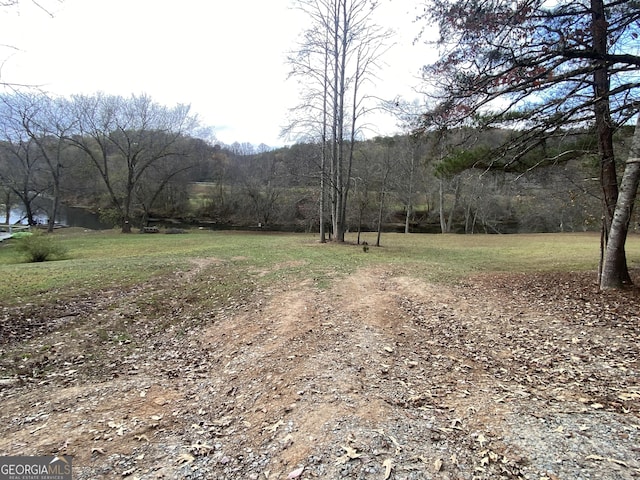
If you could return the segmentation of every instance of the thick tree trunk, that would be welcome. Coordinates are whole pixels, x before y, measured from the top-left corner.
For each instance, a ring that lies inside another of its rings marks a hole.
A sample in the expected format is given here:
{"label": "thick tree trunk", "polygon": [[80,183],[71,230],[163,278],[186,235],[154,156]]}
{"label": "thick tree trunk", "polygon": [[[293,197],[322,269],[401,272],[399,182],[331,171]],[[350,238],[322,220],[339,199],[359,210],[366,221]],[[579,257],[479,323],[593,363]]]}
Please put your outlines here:
{"label": "thick tree trunk", "polygon": [[637,194],[640,178],[640,117],[638,117],[632,144],[626,164],[612,221],[604,259],[603,269],[600,284],[601,289],[621,288],[626,284],[631,283],[626,264],[626,257],[624,248],[628,232],[628,228]]}
{"label": "thick tree trunk", "polygon": [[[594,108],[596,132],[600,158],[600,182],[603,193],[604,219],[605,233],[611,232],[614,213],[618,200],[618,187],[613,142],[612,122],[610,108],[610,83],[608,66],[604,59],[596,63],[597,67],[594,72],[594,85],[595,101]],[[608,27],[603,0],[591,0],[593,47],[594,52],[604,57],[608,52]],[[626,261],[626,254],[623,245],[611,251],[607,248],[607,255],[616,255],[615,259],[611,257],[608,267],[618,269],[614,276],[619,277],[621,283],[631,283]],[[609,239],[604,238],[608,246]],[[604,273],[600,283],[604,281]]]}

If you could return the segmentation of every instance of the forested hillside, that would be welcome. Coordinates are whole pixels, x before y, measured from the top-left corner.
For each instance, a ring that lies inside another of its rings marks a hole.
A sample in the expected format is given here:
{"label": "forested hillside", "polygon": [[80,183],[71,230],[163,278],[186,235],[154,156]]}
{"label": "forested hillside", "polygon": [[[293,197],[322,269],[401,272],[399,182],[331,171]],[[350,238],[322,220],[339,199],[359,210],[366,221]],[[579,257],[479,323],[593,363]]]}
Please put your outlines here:
{"label": "forested hillside", "polygon": [[[597,164],[589,131],[566,135],[567,145],[547,145],[544,154],[532,154],[528,162],[515,169],[496,162],[492,150],[499,138],[509,135],[507,131],[481,132],[473,130],[459,130],[445,139],[435,134],[418,139],[411,136],[377,138],[356,143],[348,206],[348,224],[351,231],[362,229],[375,230],[381,220],[385,230],[420,232],[494,233],[579,231],[599,229],[601,216]],[[218,150],[211,167],[219,170],[192,191],[191,199],[198,198],[196,216],[213,218],[217,222],[317,230],[319,195],[320,145],[304,144],[275,150],[250,153],[236,145]],[[540,163],[538,158],[548,158],[551,149],[563,150],[570,147],[577,152],[553,163]],[[629,129],[619,133],[617,140],[624,158],[633,131]]]}
{"label": "forested hillside", "polygon": [[[1,204],[23,210],[26,222],[35,223],[43,198],[51,199],[44,216],[51,219],[59,205],[82,206],[99,213],[106,223],[138,228],[149,223],[173,223],[229,228],[252,228],[318,231],[322,144],[316,143],[296,144],[278,149],[247,144],[221,145],[205,137],[186,107],[165,108],[145,96],[128,98],[101,96],[54,99],[43,96],[10,95],[2,98],[2,137],[0,145],[0,174]],[[601,205],[596,146],[593,131],[568,132],[559,140],[543,145],[513,166],[493,151],[515,132],[497,129],[486,131],[463,128],[456,130],[355,141],[347,207],[347,223],[350,231],[378,229],[413,232],[497,233],[577,231],[600,229]],[[625,159],[632,133],[630,128],[619,131],[615,137],[620,159]],[[572,154],[554,155],[555,151]]]}

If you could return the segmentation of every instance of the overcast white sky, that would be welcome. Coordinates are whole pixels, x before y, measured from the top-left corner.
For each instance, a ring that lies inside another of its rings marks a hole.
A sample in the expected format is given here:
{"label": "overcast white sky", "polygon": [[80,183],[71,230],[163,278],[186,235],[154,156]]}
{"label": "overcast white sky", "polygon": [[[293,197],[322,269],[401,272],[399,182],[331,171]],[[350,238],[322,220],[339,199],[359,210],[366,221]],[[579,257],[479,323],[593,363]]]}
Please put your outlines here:
{"label": "overcast white sky", "polygon": [[[21,0],[19,7],[0,9],[0,60],[4,61],[0,74],[0,81],[39,86],[49,92],[62,95],[102,92],[123,95],[147,93],[157,102],[170,106],[180,103],[189,104],[205,125],[212,126],[217,139],[228,144],[238,141],[278,146],[286,142],[278,136],[286,121],[288,110],[297,104],[296,82],[286,80],[289,69],[285,61],[304,25],[304,18],[300,12],[291,8],[292,0],[66,0],[39,0],[53,13],[53,17],[39,9],[29,0]],[[399,95],[406,98],[419,97],[413,91],[420,67],[429,60],[426,47],[412,46],[413,39],[420,26],[413,23],[420,0],[382,0],[377,23],[397,31],[396,44],[384,57],[385,65],[373,92],[378,96],[391,99]],[[382,135],[398,131],[393,117],[379,116],[372,119]]]}

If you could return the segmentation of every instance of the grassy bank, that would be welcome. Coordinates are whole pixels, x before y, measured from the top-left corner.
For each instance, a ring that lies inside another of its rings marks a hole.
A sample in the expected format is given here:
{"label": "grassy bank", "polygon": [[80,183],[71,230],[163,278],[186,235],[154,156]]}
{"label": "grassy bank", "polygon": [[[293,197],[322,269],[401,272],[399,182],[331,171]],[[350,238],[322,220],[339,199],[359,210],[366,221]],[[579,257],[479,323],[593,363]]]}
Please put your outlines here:
{"label": "grassy bank", "polygon": [[[235,281],[249,277],[261,282],[284,280],[296,282],[311,279],[320,286],[328,284],[333,276],[352,273],[361,267],[379,265],[437,282],[452,281],[473,273],[487,272],[594,271],[598,268],[599,238],[596,234],[478,235],[417,235],[383,234],[381,249],[371,246],[367,254],[357,245],[318,244],[316,235],[195,231],[178,235],[124,235],[115,231],[92,232],[70,229],[56,232],[55,236],[68,250],[67,259],[42,263],[24,263],[13,242],[0,243],[0,304],[7,305],[28,302],[45,302],[102,290],[125,288],[163,276],[192,269],[195,262],[207,261],[215,264],[218,277],[227,279],[227,288],[232,288]],[[631,268],[640,266],[640,236],[631,236],[626,247]],[[375,242],[375,234],[365,234],[363,238],[372,246]],[[354,235],[347,240],[356,241]]]}

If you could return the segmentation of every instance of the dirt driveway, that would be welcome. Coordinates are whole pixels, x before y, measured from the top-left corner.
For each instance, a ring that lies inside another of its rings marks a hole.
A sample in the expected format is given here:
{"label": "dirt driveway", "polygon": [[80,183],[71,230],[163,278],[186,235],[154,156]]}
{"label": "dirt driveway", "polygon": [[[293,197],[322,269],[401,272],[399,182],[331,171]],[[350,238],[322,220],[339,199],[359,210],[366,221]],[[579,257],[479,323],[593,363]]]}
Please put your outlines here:
{"label": "dirt driveway", "polygon": [[[74,478],[203,479],[511,479],[640,479],[640,297],[637,292],[597,295],[590,275],[478,276],[456,286],[433,285],[383,269],[363,269],[322,289],[312,283],[292,285],[285,282],[262,288],[248,282],[245,297],[229,299],[222,306],[204,302],[207,282],[217,282],[215,261],[202,261],[189,272],[126,291],[105,292],[100,298],[81,298],[44,309],[27,306],[0,309],[0,455],[65,453],[74,456]],[[180,286],[191,284],[188,295]]]}

